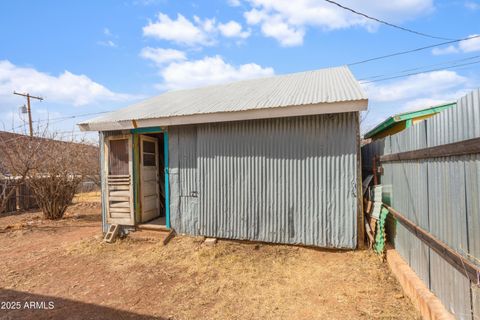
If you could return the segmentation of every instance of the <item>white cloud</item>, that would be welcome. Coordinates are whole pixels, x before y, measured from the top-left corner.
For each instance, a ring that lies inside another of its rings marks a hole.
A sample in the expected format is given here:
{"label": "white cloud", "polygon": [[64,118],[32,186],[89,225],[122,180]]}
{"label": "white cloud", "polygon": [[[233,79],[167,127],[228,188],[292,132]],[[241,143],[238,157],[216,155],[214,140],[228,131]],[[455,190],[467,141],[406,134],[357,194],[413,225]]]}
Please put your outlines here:
{"label": "white cloud", "polygon": [[465,7],[471,10],[480,10],[480,3],[473,1],[466,1],[464,5],[465,5]]}
{"label": "white cloud", "polygon": [[432,49],[432,54],[435,55],[443,55],[455,53],[458,53],[459,51],[457,47],[453,45],[449,45],[449,46],[441,48],[439,48],[437,47]]}
{"label": "white cloud", "polygon": [[110,28],[104,28],[103,31],[104,35],[107,36],[113,36],[113,35],[109,29]]}
{"label": "white cloud", "polygon": [[368,83],[363,86],[368,94],[370,102],[398,102],[426,97],[433,98],[445,94],[446,91],[452,90],[456,91],[458,88],[466,85],[469,80],[465,77],[460,75],[453,71],[442,70],[410,76],[406,78],[386,84]]}
{"label": "white cloud", "polygon": [[[467,53],[469,52],[473,52],[480,51],[480,37],[478,37],[473,39],[462,41],[459,44],[459,49],[463,52]],[[468,37],[479,36],[475,34],[473,34],[475,35],[471,35]]]}
{"label": "white cloud", "polygon": [[0,60],[0,100],[7,100],[11,101],[12,91],[28,92],[32,94],[43,96],[48,101],[65,103],[80,106],[103,101],[124,101],[134,98],[126,94],[115,93],[99,83],[95,82],[85,75],[77,75],[67,71],[57,76],[53,76],[49,74],[38,71],[32,68],[19,67],[6,60]]}
{"label": "white cloud", "polygon": [[237,37],[245,39],[246,38],[250,36],[250,31],[244,31],[242,30],[242,26],[237,22],[232,20],[224,24],[220,23],[218,24],[218,28],[220,32],[223,36],[232,38],[233,37]]}
{"label": "white cloud", "polygon": [[402,79],[392,80],[387,83],[382,82],[365,84],[363,85],[369,99],[369,113],[362,125],[362,132],[373,127],[388,117],[398,113],[416,110],[454,101],[480,85],[477,79],[464,76],[450,70],[433,71],[408,77]]}
{"label": "white cloud", "polygon": [[[305,31],[308,27],[316,27],[325,30],[331,30],[342,29],[359,26],[371,31],[378,27],[377,23],[354,14],[322,0],[248,0],[252,8],[243,14],[250,25],[260,24],[262,32],[265,36],[274,38],[285,46],[301,45]],[[430,12],[434,9],[433,0],[393,0],[388,2],[371,0],[365,0],[360,2],[352,0],[344,0],[342,4],[379,18],[385,19],[395,23],[400,23]]]}
{"label": "white cloud", "polygon": [[147,48],[143,48],[140,54],[141,57],[152,61],[159,65],[162,64],[169,63],[175,61],[181,61],[187,59],[185,52],[173,49],[169,49],[157,48],[145,47]]}
{"label": "white cloud", "polygon": [[178,62],[174,62],[159,70],[164,82],[157,86],[160,89],[174,90],[204,86],[260,77],[274,75],[274,70],[268,67],[266,68],[254,63],[250,63],[237,66],[232,65],[224,61],[219,55],[211,57],[207,57],[197,60]]}
{"label": "white cloud", "polygon": [[294,46],[302,44],[305,31],[302,27],[297,27],[290,25],[283,21],[280,16],[276,15],[268,18],[263,22],[261,27],[262,33],[266,36],[271,37],[279,41],[282,46]]}
{"label": "white cloud", "polygon": [[143,35],[149,37],[165,40],[188,46],[209,46],[217,43],[217,35],[220,34],[225,37],[232,38],[240,38],[244,39],[250,36],[250,31],[246,30],[237,22],[232,20],[226,23],[217,23],[215,18],[208,19],[208,18],[202,20],[199,16],[194,16],[192,22],[179,13],[176,20],[172,19],[165,14],[159,12],[157,21],[153,22],[150,21],[149,24],[143,27]]}
{"label": "white cloud", "polygon": [[417,110],[424,109],[429,107],[436,106],[446,103],[450,102],[455,101],[462,95],[456,91],[451,92],[446,93],[448,94],[439,95],[435,98],[420,98],[408,101],[401,105],[402,109],[401,108],[402,112],[416,111]]}
{"label": "white cloud", "polygon": [[186,45],[209,45],[213,42],[208,34],[208,30],[205,29],[205,25],[208,29],[210,23],[208,19],[204,24],[196,18],[197,25],[195,25],[190,21],[180,14],[177,15],[177,19],[175,20],[170,19],[166,14],[160,13],[158,15],[158,20],[154,22],[150,22],[147,26],[143,27],[143,32],[144,36],[147,36],[170,41]]}
{"label": "white cloud", "polygon": [[110,47],[114,48],[118,46],[117,45],[114,41],[110,40],[107,40],[103,41],[99,41],[98,44],[103,46]]}
{"label": "white cloud", "polygon": [[237,7],[241,5],[241,4],[240,0],[229,0],[227,1],[229,5],[233,7]]}
{"label": "white cloud", "polygon": [[[442,55],[456,53],[463,53],[476,52],[480,51],[480,37],[479,37],[459,42],[457,46],[451,45],[441,48],[433,48],[432,50],[432,54],[435,55]],[[476,34],[473,34],[468,36],[471,37],[479,36]]]}

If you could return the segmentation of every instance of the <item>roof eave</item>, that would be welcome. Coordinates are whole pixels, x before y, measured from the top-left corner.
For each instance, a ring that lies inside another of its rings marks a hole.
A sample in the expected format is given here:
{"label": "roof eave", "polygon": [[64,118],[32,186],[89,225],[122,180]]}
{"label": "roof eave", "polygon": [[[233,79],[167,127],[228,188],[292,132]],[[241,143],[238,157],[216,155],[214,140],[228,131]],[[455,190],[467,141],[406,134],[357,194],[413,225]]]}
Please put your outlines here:
{"label": "roof eave", "polygon": [[147,127],[161,127],[203,123],[222,122],[248,120],[285,117],[324,114],[365,111],[368,106],[368,99],[363,99],[359,100],[338,102],[313,104],[309,105],[300,105],[270,108],[254,109],[239,111],[208,113],[176,116],[147,119],[137,119],[117,121],[99,122],[87,122],[78,124],[81,131],[102,131],[125,130]]}

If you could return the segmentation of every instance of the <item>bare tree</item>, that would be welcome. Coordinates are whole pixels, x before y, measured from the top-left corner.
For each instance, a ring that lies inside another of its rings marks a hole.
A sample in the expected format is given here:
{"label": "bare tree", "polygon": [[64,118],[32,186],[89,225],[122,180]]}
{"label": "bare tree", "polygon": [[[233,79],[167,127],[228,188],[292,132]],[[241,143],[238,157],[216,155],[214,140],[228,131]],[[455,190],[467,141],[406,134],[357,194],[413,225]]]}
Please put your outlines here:
{"label": "bare tree", "polygon": [[32,190],[38,205],[47,219],[58,219],[62,218],[68,206],[70,205],[80,183],[88,177],[94,177],[99,175],[98,148],[74,139],[74,134],[66,138],[57,134],[44,132],[42,137],[30,137],[22,135],[17,135],[15,140],[8,143],[0,142],[0,151],[4,151],[8,155],[5,157],[6,166],[10,169],[12,176],[17,176],[18,182],[26,183],[28,187]]}
{"label": "bare tree", "polygon": [[41,145],[33,138],[23,135],[4,132],[0,132],[0,166],[1,170],[0,175],[0,212],[5,211],[8,202],[15,194],[18,186],[23,185],[30,173],[35,171],[37,164],[41,162],[39,158],[40,153],[38,152]]}

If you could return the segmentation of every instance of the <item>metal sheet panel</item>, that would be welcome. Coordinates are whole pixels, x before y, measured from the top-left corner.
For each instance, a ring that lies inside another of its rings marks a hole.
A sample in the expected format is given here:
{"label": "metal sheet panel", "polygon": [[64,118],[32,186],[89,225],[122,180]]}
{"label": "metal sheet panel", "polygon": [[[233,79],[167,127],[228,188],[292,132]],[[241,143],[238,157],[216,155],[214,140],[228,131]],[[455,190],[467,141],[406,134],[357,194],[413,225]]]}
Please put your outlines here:
{"label": "metal sheet panel", "polygon": [[[356,131],[358,124],[354,113],[341,114],[197,125],[196,139],[198,195],[198,234],[221,238],[244,239],[280,243],[301,244],[337,248],[356,248],[356,221],[357,208],[356,187]],[[190,225],[194,219],[182,218],[181,232],[196,234],[195,226]],[[183,126],[169,132],[173,141],[182,134]],[[182,148],[178,146],[177,153],[193,152],[194,148]],[[194,214],[195,209],[178,213],[183,217]],[[181,181],[175,186],[171,185],[179,198]],[[179,178],[182,181],[182,167],[178,164]]]}
{"label": "metal sheet panel", "polygon": [[[400,212],[402,212],[409,219],[417,224],[426,230],[429,228],[428,211],[428,192],[427,175],[428,177],[427,165],[425,161],[406,161],[390,163],[385,169],[391,174],[390,181],[382,181],[383,186],[390,192],[390,205]],[[398,250],[400,254],[409,264],[421,279],[428,285],[430,284],[429,269],[429,248],[417,238],[410,235],[408,230],[399,224],[397,224],[397,234],[394,240],[395,244],[398,244]],[[410,129],[389,137],[386,141],[386,147],[389,153],[394,153],[413,150],[423,148],[427,146],[425,124],[423,121]]]}
{"label": "metal sheet panel", "polygon": [[125,108],[82,123],[82,124],[107,123],[135,120],[170,117],[221,112],[229,112],[306,105],[340,102],[365,100],[365,108],[367,97],[351,72],[346,66],[311,71],[235,82],[231,83],[187,90],[171,91]]}
{"label": "metal sheet panel", "polygon": [[[435,219],[431,232],[439,237],[462,255],[480,257],[480,232],[479,188],[480,182],[479,177],[480,163],[478,155],[468,155],[429,160],[429,168],[432,172],[429,184],[442,196],[431,200],[430,219]],[[431,147],[477,137],[480,137],[480,90],[476,90],[458,100],[457,107],[443,112],[438,116],[428,120],[428,146]],[[432,289],[442,300],[451,311],[460,319],[472,319],[472,312],[475,317],[480,317],[480,310],[477,297],[472,293],[474,300],[471,306],[471,300],[470,283],[459,272],[449,265],[435,264],[432,258],[432,274],[442,274],[436,281],[432,280]]]}
{"label": "metal sheet panel", "polygon": [[[383,188],[392,206],[454,249],[460,254],[466,257],[480,257],[480,155],[446,157],[416,161],[404,161],[384,164]],[[458,319],[480,318],[480,298],[476,286],[471,284],[465,276],[445,261],[432,250],[428,249],[403,227],[398,226],[395,241],[396,248],[404,258],[442,301],[450,312]],[[477,89],[458,100],[457,107],[443,111],[437,115],[409,128],[402,132],[386,138],[383,153],[387,154],[437,146],[473,138],[480,137],[480,90]],[[364,146],[364,154],[370,154],[377,146]],[[429,260],[429,272],[425,275],[425,266]],[[428,274],[430,282],[425,279]]]}

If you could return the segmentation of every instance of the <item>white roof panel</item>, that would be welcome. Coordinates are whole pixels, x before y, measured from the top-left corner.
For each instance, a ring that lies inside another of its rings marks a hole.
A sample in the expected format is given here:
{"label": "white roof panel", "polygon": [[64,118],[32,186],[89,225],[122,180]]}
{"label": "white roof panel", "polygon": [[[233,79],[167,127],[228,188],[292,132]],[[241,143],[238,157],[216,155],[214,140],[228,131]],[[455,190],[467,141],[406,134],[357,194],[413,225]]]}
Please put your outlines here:
{"label": "white roof panel", "polygon": [[[80,127],[84,130],[103,130],[101,124],[105,124],[105,130],[114,123],[137,120],[174,118],[188,116],[248,111],[273,108],[269,111],[274,118],[276,110],[284,107],[301,106],[316,105],[343,102],[363,101],[363,110],[367,105],[367,97],[347,66],[342,66],[298,73],[241,81],[225,84],[185,90],[171,91],[104,115],[100,117],[81,123]],[[353,111],[340,109],[336,112]],[[177,120],[175,124],[182,124]],[[328,113],[332,113],[331,107]]]}

